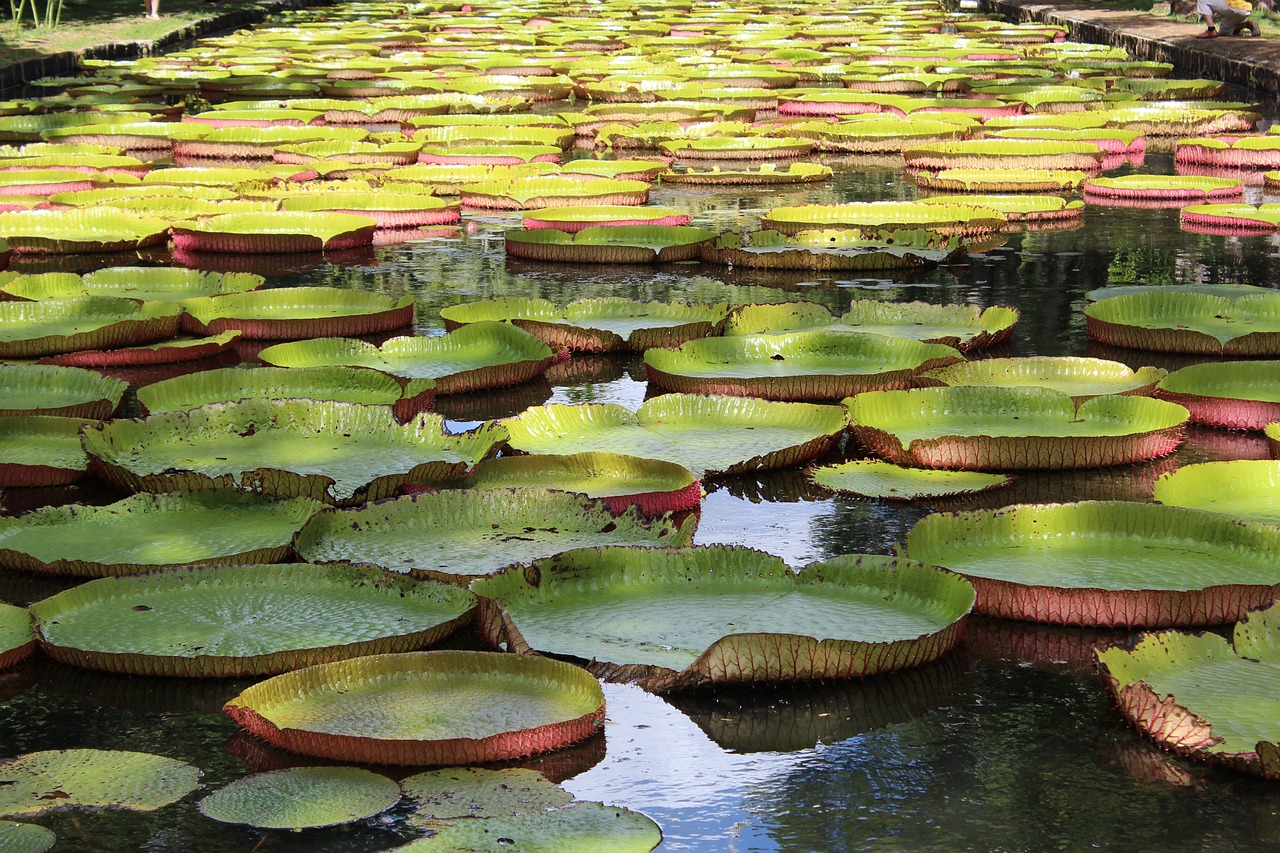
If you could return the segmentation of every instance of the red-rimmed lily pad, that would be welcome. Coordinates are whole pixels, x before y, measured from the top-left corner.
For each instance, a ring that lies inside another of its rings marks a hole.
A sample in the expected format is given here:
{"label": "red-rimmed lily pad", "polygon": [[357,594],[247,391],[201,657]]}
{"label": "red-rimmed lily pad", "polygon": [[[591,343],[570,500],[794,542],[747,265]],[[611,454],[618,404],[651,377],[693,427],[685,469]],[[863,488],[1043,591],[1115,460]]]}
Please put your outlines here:
{"label": "red-rimmed lily pad", "polygon": [[1084,202],[1077,200],[1068,200],[1059,196],[1022,194],[976,194],[961,196],[935,196],[918,200],[923,204],[963,204],[990,207],[1003,213],[1010,223],[1071,220],[1080,218],[1084,211]]}
{"label": "red-rimmed lily pad", "polygon": [[22,275],[0,286],[1,291],[16,299],[37,301],[74,298],[81,296],[109,296],[154,301],[180,301],[187,298],[218,295],[255,290],[266,282],[261,276],[245,273],[215,273],[172,267],[111,267],[79,276],[65,274]]}
{"label": "red-rimmed lily pad", "polygon": [[372,405],[391,406],[399,419],[406,420],[423,411],[429,410],[434,399],[434,382],[426,378],[402,383],[394,377],[368,368],[337,366],[303,368],[229,368],[205,371],[160,381],[137,390],[137,401],[145,414],[191,409],[210,403],[240,400],[249,398],[286,399],[293,398],[331,400]]}
{"label": "red-rimmed lily pad", "polygon": [[215,356],[230,349],[241,336],[240,330],[231,330],[218,335],[195,338],[180,338],[147,345],[109,349],[91,349],[44,357],[37,363],[94,368],[130,367],[171,364],[192,361]]}
{"label": "red-rimmed lily pad", "polygon": [[920,172],[912,177],[919,186],[929,189],[952,192],[995,193],[1023,192],[1028,193],[1059,192],[1072,191],[1088,178],[1088,173],[1079,170],[1063,169],[946,169],[935,172]]}
{"label": "red-rimmed lily pad", "polygon": [[668,207],[583,205],[557,208],[545,208],[524,216],[522,225],[527,231],[548,228],[566,232],[575,232],[597,226],[687,226],[693,218],[690,214]]}
{"label": "red-rimmed lily pad", "polygon": [[1103,153],[1096,144],[1085,142],[988,138],[990,139],[942,141],[903,149],[903,155],[908,168],[932,171],[951,169],[1055,169],[1075,170],[1095,174],[1101,170]]}
{"label": "red-rimmed lily pad", "polygon": [[1280,419],[1280,363],[1273,361],[1226,361],[1192,365],[1179,369],[1161,380],[1156,391],[1157,397],[1183,405],[1191,414],[1191,422],[1228,429],[1262,430],[1270,423]]}
{"label": "red-rimmed lily pad", "polygon": [[814,205],[772,208],[761,219],[762,227],[790,235],[807,230],[837,228],[857,228],[865,234],[886,234],[894,231],[923,229],[945,235],[970,235],[985,234],[998,230],[1006,224],[1008,217],[990,208],[966,205],[928,205],[911,202],[881,201],[877,202],[857,202],[840,205]]}
{"label": "red-rimmed lily pad", "polygon": [[815,468],[808,472],[809,478],[817,485],[840,494],[866,498],[910,501],[975,493],[1005,486],[1012,480],[1008,475],[979,472],[911,468],[877,460],[858,460]]}
{"label": "red-rimmed lily pad", "polygon": [[669,302],[645,302],[617,297],[604,297],[570,302],[561,310],[548,300],[529,298],[506,298],[460,304],[440,309],[447,328],[454,329],[471,323],[493,321],[509,322],[537,337],[555,350],[565,349],[584,352],[644,351],[650,348],[678,346],[686,341],[718,334],[728,313],[728,306],[723,303],[713,305]]}
{"label": "red-rimmed lily pad", "polygon": [[389,339],[381,348],[355,339],[329,338],[275,345],[259,352],[259,359],[268,364],[289,368],[344,365],[372,368],[406,380],[430,379],[436,382],[436,394],[452,394],[519,384],[543,375],[557,358],[544,342],[509,323],[474,322],[439,337],[400,337]]}
{"label": "red-rimmed lily pad", "polygon": [[1067,394],[1041,387],[962,386],[865,393],[844,401],[850,412],[852,433],[861,444],[883,458],[896,463],[931,468],[978,470],[1064,469],[1119,465],[1158,458],[1174,451],[1182,440],[1188,415],[1184,407],[1147,397],[1107,395],[1090,399],[1077,406]]}
{"label": "red-rimmed lily pad", "polygon": [[511,571],[471,584],[481,601],[480,629],[488,642],[523,654],[548,653],[589,661],[588,670],[610,680],[633,681],[648,690],[664,692],[716,684],[864,677],[932,662],[954,646],[975,598],[972,588],[960,578],[930,566],[886,557],[850,555],[808,567],[797,574],[780,559],[759,551],[721,546],[660,551],[617,547],[579,550],[535,562],[528,571]]}
{"label": "red-rimmed lily pad", "polygon": [[1080,188],[1090,202],[1107,204],[1115,200],[1138,200],[1204,203],[1210,201],[1240,198],[1243,192],[1243,183],[1235,179],[1191,176],[1143,175],[1134,174],[1117,177],[1102,177],[1092,178],[1082,183]]}
{"label": "red-rimmed lily pad", "polygon": [[1257,169],[1261,168],[1274,169],[1280,166],[1280,137],[1267,135],[1241,137],[1181,139],[1176,142],[1175,163],[1205,165],[1221,167]]}
{"label": "red-rimmed lily pad", "polygon": [[765,269],[806,269],[828,271],[922,269],[954,261],[967,254],[967,247],[960,237],[946,238],[923,230],[897,231],[871,239],[865,238],[861,229],[809,230],[788,234],[768,229],[750,232],[726,232],[701,247],[701,260],[716,264]]}
{"label": "red-rimmed lily pad", "polygon": [[675,349],[649,349],[644,354],[648,382],[666,390],[684,393],[725,394],[776,400],[832,400],[867,391],[909,388],[919,373],[959,361],[962,357],[951,347],[874,334],[843,333],[820,330],[768,335],[751,335],[693,340]]}
{"label": "red-rimmed lily pad", "polygon": [[16,665],[30,655],[35,650],[35,637],[33,632],[32,617],[26,608],[0,602],[0,670]]}
{"label": "red-rimmed lily pad", "polygon": [[1155,482],[1154,499],[1161,504],[1208,510],[1227,514],[1235,518],[1280,526],[1280,460],[1233,460],[1192,464],[1161,475]]}
{"label": "red-rimmed lily pad", "polygon": [[461,435],[447,434],[441,417],[423,413],[406,425],[397,423],[390,408],[328,401],[248,400],[150,416],[140,421],[115,421],[87,429],[82,438],[97,473],[113,486],[127,492],[164,492],[235,488],[280,497],[304,496],[327,502],[356,503],[391,496],[400,485],[413,480],[459,478],[492,451],[505,434],[501,428],[486,427]]}
{"label": "red-rimmed lily pad", "polygon": [[1274,232],[1280,223],[1280,204],[1264,204],[1256,206],[1242,203],[1214,203],[1210,204],[1193,204],[1181,208],[1179,216],[1180,225],[1186,230],[1196,233],[1218,234],[1229,236]]}
{"label": "red-rimmed lily pad", "polygon": [[472,620],[475,598],[464,591],[445,585],[415,582],[364,566],[319,566],[294,565],[198,566],[91,581],[31,605],[42,651],[61,663],[131,675],[178,677],[229,677],[264,676],[318,664],[376,654],[415,651],[434,644]]}
{"label": "red-rimmed lily pad", "polygon": [[25,415],[42,415],[101,420],[109,417],[116,411],[127,389],[127,383],[91,371],[78,368],[36,365],[0,365],[0,416]]}
{"label": "red-rimmed lily pad", "polygon": [[460,206],[431,195],[387,192],[340,192],[334,191],[305,196],[287,197],[281,202],[284,211],[324,211],[357,215],[373,219],[380,228],[411,228],[432,225],[454,224],[461,220]]}
{"label": "red-rimmed lily pad", "polygon": [[179,322],[180,310],[177,304],[93,296],[81,298],[35,302],[0,302],[0,358],[30,358],[93,349],[124,347],[155,342],[175,336]]}
{"label": "red-rimmed lily pad", "polygon": [[244,339],[288,340],[343,335],[363,335],[400,329],[413,324],[414,300],[410,295],[396,296],[364,291],[325,287],[292,287],[189,299],[182,303],[184,328],[196,334],[211,335],[238,329]]}
{"label": "red-rimmed lily pad", "polygon": [[517,417],[502,422],[510,433],[509,445],[525,453],[610,452],[675,462],[697,475],[727,475],[787,467],[804,463],[832,448],[846,428],[845,412],[839,407],[799,403],[784,403],[737,397],[669,394],[650,399],[633,412],[617,404],[551,405],[530,408]]}
{"label": "red-rimmed lily pad", "polygon": [[484,652],[440,651],[373,656],[316,666],[277,676],[249,688],[226,704],[224,711],[242,727],[272,744],[299,753],[345,761],[418,766],[483,763],[528,756],[573,745],[598,731],[604,719],[604,696],[598,681],[585,671],[560,661]]}
{"label": "red-rimmed lily pad", "polygon": [[1097,396],[1109,394],[1150,396],[1155,393],[1156,385],[1169,374],[1163,369],[1147,366],[1135,370],[1121,363],[1102,359],[1062,356],[1035,356],[1012,358],[993,358],[953,365],[929,372],[926,378],[947,386],[985,385],[1005,387],[1024,387],[1031,386],[1047,388],[1069,395],[1076,404]]}
{"label": "red-rimmed lily pad", "polygon": [[[324,506],[305,497],[277,502],[256,495],[227,491],[168,495],[139,494],[104,507],[73,505],[49,507],[11,518],[0,518],[0,564],[6,568],[48,574],[95,578],[191,564],[271,563],[285,560],[291,553],[291,537]],[[180,537],[169,534],[173,530],[185,531]]]}
{"label": "red-rimmed lily pad", "polygon": [[298,829],[333,826],[370,818],[394,806],[402,796],[400,786],[391,779],[361,768],[349,767],[297,767],[245,777],[213,792],[198,803],[198,809],[204,816],[225,823],[243,824],[264,829]]}
{"label": "red-rimmed lily pad", "polygon": [[503,180],[485,181],[466,185],[460,188],[461,203],[467,208],[519,210],[537,209],[575,205],[643,205],[648,199],[650,186],[647,182],[602,178],[584,180],[579,176],[537,175]]}
{"label": "red-rimmed lily pad", "polygon": [[304,560],[314,563],[369,563],[387,570],[426,579],[463,583],[516,563],[522,563],[572,549],[617,544],[676,547],[690,544],[697,521],[691,517],[678,526],[670,517],[648,519],[633,511],[614,513],[604,502],[556,490],[526,487],[501,489],[455,489],[412,495],[354,509],[326,511],[315,517],[296,537],[294,547]]}
{"label": "red-rimmed lily pad", "polygon": [[1250,295],[1232,299],[1205,294],[1164,290],[1123,295],[1091,303],[1085,307],[1086,326],[1089,337],[1107,345],[1167,352],[1257,357],[1280,355],[1280,293]]}
{"label": "red-rimmed lily pad", "polygon": [[95,421],[62,416],[0,416],[0,487],[34,487],[67,485],[85,477],[88,472],[88,459],[81,445],[79,433],[82,426]]}
{"label": "red-rimmed lily pad", "polygon": [[506,236],[506,251],[509,256],[542,261],[577,263],[620,264],[668,263],[698,259],[702,245],[718,236],[716,232],[687,226],[639,225],[635,226],[593,226],[572,233],[550,228],[524,231],[507,231]]}
{"label": "red-rimmed lily pad", "polygon": [[1235,627],[1230,640],[1213,633],[1192,634],[1174,631],[1145,634],[1129,642],[1098,651],[1097,658],[1105,686],[1125,718],[1162,747],[1182,755],[1271,779],[1280,778],[1280,732],[1275,728],[1277,684],[1275,652],[1280,609],[1272,603],[1248,613]]}
{"label": "red-rimmed lily pad", "polygon": [[357,248],[371,244],[376,223],[371,217],[329,212],[279,211],[253,214],[223,214],[195,222],[183,222],[173,227],[174,246],[185,251],[243,254],[316,252]]}
{"label": "red-rimmed lily pad", "polygon": [[811,163],[793,162],[782,168],[769,162],[754,168],[713,166],[709,168],[685,167],[668,169],[661,174],[662,183],[721,186],[726,185],[779,185],[823,182],[830,179],[833,173],[830,167]]}
{"label": "red-rimmed lily pad", "polygon": [[185,762],[147,753],[90,749],[70,749],[28,753],[0,763],[0,816],[33,816],[70,808],[104,808],[148,812],[174,803],[198,787],[202,771]]}
{"label": "red-rimmed lily pad", "polygon": [[67,254],[100,253],[131,250],[161,244],[167,240],[169,225],[167,221],[109,207],[101,208],[53,210],[37,210],[7,213],[0,217],[0,236],[7,240],[10,250],[19,254]]}
{"label": "red-rimmed lily pad", "polygon": [[716,136],[701,138],[675,139],[663,142],[659,147],[664,153],[682,160],[736,160],[756,161],[786,159],[804,156],[812,152],[816,143],[810,139],[756,136]]}

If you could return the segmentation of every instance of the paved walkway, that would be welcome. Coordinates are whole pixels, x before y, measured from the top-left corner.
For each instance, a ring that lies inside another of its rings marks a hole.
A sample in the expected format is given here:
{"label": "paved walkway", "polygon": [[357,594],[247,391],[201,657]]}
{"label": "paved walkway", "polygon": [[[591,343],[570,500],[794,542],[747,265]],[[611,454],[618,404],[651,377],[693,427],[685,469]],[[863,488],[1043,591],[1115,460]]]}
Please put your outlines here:
{"label": "paved walkway", "polygon": [[1029,21],[1062,26],[1073,40],[1108,44],[1124,48],[1137,59],[1174,63],[1181,75],[1218,80],[1255,89],[1273,97],[1280,95],[1280,38],[1223,37],[1201,40],[1194,38],[1195,33],[1203,31],[1203,24],[1175,22],[1136,12],[1104,9],[1087,3],[1048,3],[1037,0],[980,0],[983,12],[1022,22]]}

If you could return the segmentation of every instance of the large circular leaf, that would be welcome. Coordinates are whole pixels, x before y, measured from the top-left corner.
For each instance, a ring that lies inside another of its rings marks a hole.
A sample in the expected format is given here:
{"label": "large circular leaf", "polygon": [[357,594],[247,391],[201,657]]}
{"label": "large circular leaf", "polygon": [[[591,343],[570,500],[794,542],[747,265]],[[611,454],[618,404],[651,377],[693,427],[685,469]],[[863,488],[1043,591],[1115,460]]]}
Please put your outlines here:
{"label": "large circular leaf", "polygon": [[412,325],[414,300],[412,296],[395,297],[381,294],[327,287],[295,287],[190,299],[183,302],[183,326],[194,333],[205,335],[237,330],[247,339],[292,339],[344,335],[362,335],[389,331]]}
{"label": "large circular leaf", "polygon": [[1255,360],[1234,360],[1190,365],[1170,374],[1161,380],[1156,389],[1156,396],[1186,406],[1193,422],[1221,428],[1261,430],[1269,423],[1280,418],[1280,362]]}
{"label": "large circular leaf", "polygon": [[79,368],[42,365],[0,365],[0,416],[25,415],[59,416],[100,420],[110,417],[119,405],[128,386],[125,382],[91,371]]}
{"label": "large circular leaf", "polygon": [[541,773],[531,769],[513,768],[498,770],[478,768],[450,768],[423,772],[404,779],[400,787],[415,806],[410,822],[429,829],[432,824],[451,819],[475,817],[479,818],[541,813],[568,805],[574,799],[569,792],[552,783]]}
{"label": "large circular leaf", "polygon": [[1154,485],[1154,497],[1157,502],[1167,505],[1204,509],[1227,514],[1235,518],[1272,524],[1280,524],[1280,460],[1231,460],[1188,465],[1160,476]]}
{"label": "large circular leaf", "polygon": [[583,802],[542,814],[458,819],[443,827],[432,837],[415,841],[395,849],[401,853],[503,853],[514,849],[530,853],[592,853],[606,849],[612,853],[648,853],[662,841],[662,835],[659,826],[643,814],[598,803]]}
{"label": "large circular leaf", "polygon": [[214,820],[268,829],[298,829],[339,825],[372,817],[392,807],[400,798],[400,786],[391,779],[361,768],[347,767],[299,767],[246,777],[217,790],[199,802],[198,807],[201,813]]}
{"label": "large circular leaf", "polygon": [[56,843],[56,835],[51,831],[38,825],[0,821],[0,850],[4,853],[44,853]]}
{"label": "large circular leaf", "polygon": [[1011,482],[1007,475],[967,471],[953,471],[904,467],[877,460],[861,460],[814,468],[809,475],[816,484],[836,492],[860,497],[911,500],[967,494],[1003,486]]}
{"label": "large circular leaf", "polygon": [[138,811],[152,811],[177,801],[198,787],[201,772],[190,764],[161,756],[137,752],[88,749],[71,749],[29,753],[0,763],[0,816],[31,816],[68,808],[114,808]]}
{"label": "large circular leaf", "polygon": [[34,649],[34,639],[31,616],[27,609],[0,602],[0,670],[15,665],[28,656]]}
{"label": "large circular leaf", "polygon": [[88,473],[89,460],[80,442],[80,430],[84,426],[95,422],[76,418],[55,416],[0,416],[0,486],[52,486],[69,484],[81,479]]}

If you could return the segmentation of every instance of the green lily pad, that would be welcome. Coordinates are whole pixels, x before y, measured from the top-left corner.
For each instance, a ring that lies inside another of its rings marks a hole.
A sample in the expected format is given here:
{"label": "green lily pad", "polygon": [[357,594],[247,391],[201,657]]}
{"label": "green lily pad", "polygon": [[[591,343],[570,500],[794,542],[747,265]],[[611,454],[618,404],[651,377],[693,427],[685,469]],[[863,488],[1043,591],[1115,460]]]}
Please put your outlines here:
{"label": "green lily pad", "polygon": [[7,240],[12,251],[19,253],[42,254],[69,254],[126,251],[164,243],[170,226],[167,221],[113,208],[105,207],[91,209],[38,210],[6,213],[0,224],[0,236]]}
{"label": "green lily pad", "polygon": [[1085,142],[988,138],[969,140],[951,140],[925,144],[903,149],[903,155],[908,168],[940,171],[947,169],[1060,169],[1094,171],[1100,170],[1102,153],[1097,145]]}
{"label": "green lily pad", "polygon": [[536,562],[526,571],[511,571],[471,584],[481,601],[481,630],[488,641],[527,655],[536,651],[591,661],[588,669],[610,680],[633,681],[656,693],[732,682],[767,682],[859,677],[927,663],[954,647],[974,594],[966,583],[933,567],[884,557],[852,555],[809,567],[797,575],[779,559],[758,551],[721,546],[660,551],[617,547],[578,550]]}
{"label": "green lily pad", "polygon": [[1228,429],[1260,430],[1280,418],[1280,363],[1269,360],[1233,360],[1190,365],[1173,372],[1161,380],[1156,391],[1158,397],[1183,405],[1190,411],[1192,422]]}
{"label": "green lily pad", "polygon": [[623,264],[666,263],[698,259],[701,245],[715,238],[717,232],[685,226],[643,225],[631,226],[592,226],[572,233],[552,228],[506,232],[506,251],[509,256],[535,260],[576,263]]}
{"label": "green lily pad", "polygon": [[81,445],[79,434],[81,427],[97,421],[61,416],[0,416],[0,486],[45,486],[66,485],[87,476],[88,458]]}
{"label": "green lily pad", "polygon": [[805,162],[791,162],[784,169],[773,163],[765,163],[754,167],[742,166],[735,168],[721,166],[669,168],[661,173],[662,183],[717,185],[763,185],[809,183],[821,182],[830,179],[833,173],[830,167]]}
{"label": "green lily pad", "polygon": [[558,310],[549,300],[530,298],[507,298],[480,301],[445,307],[440,312],[448,328],[457,328],[470,323],[489,321],[509,322],[534,335],[556,351],[564,349],[587,352],[642,351],[650,348],[677,346],[685,341],[717,334],[728,313],[728,306],[723,303],[713,305],[676,302],[646,302],[618,297],[604,297],[573,301]]}
{"label": "green lily pad", "polygon": [[993,208],[1004,214],[1010,222],[1026,222],[1076,219],[1084,214],[1084,202],[1077,200],[1068,200],[1059,196],[1024,194],[974,194],[962,196],[935,196],[918,200],[925,204],[966,204]]}
{"label": "green lily pad", "polygon": [[[305,498],[276,502],[254,495],[231,492],[210,492],[185,495],[135,495],[104,507],[74,505],[44,508],[13,518],[0,518],[0,565],[26,571],[83,577],[99,577],[131,573],[157,567],[211,563],[266,563],[282,561],[290,553],[292,536],[324,505]],[[183,536],[171,535],[174,530],[187,531]]]}
{"label": "green lily pad", "polygon": [[333,826],[370,818],[394,806],[400,799],[400,787],[395,781],[365,769],[352,767],[298,767],[245,777],[217,790],[200,801],[197,806],[203,815],[219,822],[241,824],[266,829],[297,829]]}
{"label": "green lily pad", "polygon": [[1026,357],[988,359],[952,365],[928,372],[928,378],[947,386],[987,385],[1002,387],[1042,387],[1068,394],[1077,405],[1093,397],[1109,394],[1150,396],[1154,392],[1157,384],[1168,375],[1167,371],[1153,367],[1143,367],[1135,370],[1121,363],[1092,358],[1060,356]]}
{"label": "green lily pad", "polygon": [[1160,200],[1194,199],[1201,200],[1239,197],[1243,191],[1243,183],[1238,179],[1197,176],[1132,174],[1123,176],[1092,178],[1082,183],[1081,190],[1088,195],[1121,198]]}
{"label": "green lily pad", "polygon": [[1152,291],[1171,290],[1200,293],[1228,298],[1276,292],[1276,288],[1244,284],[1228,283],[1219,284],[1203,283],[1165,285],[1131,284],[1112,284],[1091,290],[1084,297],[1092,302],[1116,296]]}
{"label": "green lily pad", "polygon": [[115,808],[136,811],[152,811],[177,801],[198,787],[201,772],[190,764],[161,756],[137,752],[88,749],[71,749],[29,753],[0,763],[0,814],[8,816],[32,816],[69,808]]}
{"label": "green lily pad", "polygon": [[468,767],[426,771],[401,780],[401,788],[415,808],[408,822],[419,828],[434,829],[439,822],[460,818],[485,818],[541,813],[568,805],[574,798],[569,792],[552,783],[541,773],[531,769],[509,768],[498,770]]}
{"label": "green lily pad", "polygon": [[0,851],[7,853],[44,853],[56,843],[56,835],[51,831],[38,825],[0,821]]}
{"label": "green lily pad", "polygon": [[298,211],[276,211],[259,213],[227,213],[196,221],[186,221],[173,225],[173,240],[176,247],[185,251],[241,254],[318,252],[324,250],[345,250],[371,245],[376,222],[368,217],[343,213]]}
{"label": "green lily pad", "polygon": [[770,335],[749,335],[688,341],[676,349],[650,349],[643,354],[649,383],[660,388],[683,393],[726,394],[777,400],[835,399],[872,390],[911,388],[918,373],[959,361],[962,357],[950,347],[875,334],[842,333],[819,330]]}
{"label": "green lily pad", "polygon": [[1024,192],[1028,193],[1061,192],[1073,190],[1088,178],[1088,173],[1077,169],[1024,169],[952,168],[931,172],[921,172],[913,177],[918,185],[929,189],[952,192],[995,193]]}
{"label": "green lily pad", "polygon": [[945,235],[969,235],[990,233],[1003,227],[1008,220],[1003,214],[990,208],[962,205],[921,204],[917,202],[881,201],[877,202],[858,202],[840,205],[814,205],[772,208],[761,219],[762,227],[790,235],[803,230],[831,228],[857,228],[866,234],[875,233],[880,234],[901,230],[924,229]]}
{"label": "green lily pad", "polygon": [[441,651],[370,656],[315,666],[279,675],[250,687],[226,704],[224,711],[243,728],[274,745],[308,755],[365,763],[428,766],[484,763],[527,756],[569,746],[596,733],[604,721],[604,697],[600,684],[587,672],[569,664],[546,659],[487,652]]}
{"label": "green lily pad", "polygon": [[62,299],[39,302],[0,302],[0,358],[27,358],[67,353],[81,350],[114,348],[154,342],[176,335],[179,319],[179,306],[173,303],[145,302],[119,298],[90,296],[73,299]]}
{"label": "green lily pad", "polygon": [[234,488],[282,497],[304,496],[327,502],[356,503],[391,496],[399,485],[413,480],[459,478],[493,450],[506,433],[501,427],[490,426],[457,436],[444,433],[442,417],[423,413],[404,426],[396,422],[390,409],[341,402],[246,400],[151,416],[140,421],[114,421],[86,430],[82,439],[104,479],[124,492],[162,492]]}
{"label": "green lily pad", "polygon": [[415,583],[367,567],[274,565],[216,567],[204,565],[89,582],[32,605],[39,638],[45,653],[62,663],[133,675],[195,677],[265,676],[309,665],[372,654],[415,650],[439,641],[470,620],[474,602],[471,596],[444,585]]}
{"label": "green lily pad", "polygon": [[153,301],[179,301],[192,297],[217,295],[255,290],[266,282],[261,276],[247,273],[216,273],[165,267],[113,267],[88,273],[83,277],[58,273],[18,277],[0,287],[0,291],[25,300],[67,299],[83,296],[111,296]]}
{"label": "green lily pad", "polygon": [[581,204],[598,205],[639,205],[647,202],[650,186],[647,182],[606,178],[583,180],[577,176],[543,175],[513,177],[505,180],[480,181],[463,186],[460,191],[463,205],[471,208],[525,210]]}
{"label": "green lily pad", "polygon": [[458,819],[439,829],[436,835],[394,849],[400,853],[499,853],[518,849],[527,853],[589,853],[606,849],[613,853],[647,853],[661,843],[662,833],[657,824],[641,813],[593,802],[581,802],[542,814]]}
{"label": "green lily pad", "polygon": [[373,564],[391,571],[428,579],[464,583],[474,577],[488,575],[504,567],[576,548],[620,544],[677,547],[690,544],[697,521],[688,517],[680,526],[667,516],[649,520],[635,512],[613,513],[603,502],[568,493],[536,488],[453,490],[414,495],[354,509],[323,512],[299,532],[294,543],[300,557],[311,563],[342,561]]}
{"label": "green lily pad", "polygon": [[888,461],[921,467],[971,470],[1062,469],[1124,464],[1158,458],[1174,451],[1182,438],[1188,414],[1184,407],[1147,397],[1109,395],[1092,398],[1077,406],[1068,395],[1048,388],[1026,387],[964,386],[862,393],[844,402],[850,411],[852,433],[861,444]]}
{"label": "green lily pad", "polygon": [[1089,337],[1108,345],[1160,351],[1220,355],[1267,357],[1280,355],[1280,293],[1258,294],[1231,299],[1203,294],[1165,291],[1151,291],[1109,298],[1084,307]]}
{"label": "green lily pad", "polygon": [[523,216],[523,224],[526,229],[551,228],[562,231],[575,232],[589,227],[605,225],[622,226],[656,225],[673,226],[687,225],[693,217],[674,208],[664,207],[613,205],[582,205],[556,208],[547,208]]}
{"label": "green lily pad", "polygon": [[0,670],[13,666],[23,660],[33,652],[35,639],[31,616],[26,608],[0,602]]}
{"label": "green lily pad", "polygon": [[804,230],[788,235],[772,230],[748,232],[726,232],[701,247],[701,257],[706,262],[749,268],[778,269],[809,269],[825,271],[841,271],[921,269],[952,261],[967,253],[967,248],[960,238],[944,238],[926,231],[897,232],[880,238],[866,239],[860,229]]}
{"label": "green lily pad", "polygon": [[1273,601],[1280,589],[1280,574],[1273,558],[1280,536],[1276,528],[1239,521],[1217,513],[1137,502],[1100,501],[1071,504],[1020,505],[998,510],[936,514],[919,521],[908,534],[905,552],[913,559],[946,567],[967,576],[979,592],[975,612],[1000,617],[1061,624],[1128,626],[1212,625],[1239,620],[1249,608]]}
{"label": "green lily pad", "polygon": [[1111,646],[1096,653],[1104,682],[1116,705],[1130,722],[1161,745],[1180,754],[1272,779],[1280,777],[1276,745],[1280,740],[1280,731],[1275,726],[1279,682],[1276,661],[1278,608],[1273,604],[1249,613],[1235,627],[1230,641],[1214,633],[1191,634],[1174,631],[1146,634],[1128,644]]}
{"label": "green lily pad", "polygon": [[952,471],[903,467],[876,460],[861,460],[820,467],[809,472],[810,479],[818,485],[841,494],[867,498],[877,498],[909,501],[974,493],[1007,485],[1012,479],[1007,475],[965,471]]}
{"label": "green lily pad", "polygon": [[0,416],[29,415],[58,416],[98,420],[106,419],[116,411],[127,389],[127,383],[92,371],[79,368],[38,365],[0,365]]}
{"label": "green lily pad", "polygon": [[344,335],[362,335],[388,331],[412,325],[414,298],[409,295],[399,296],[329,287],[293,287],[188,299],[182,302],[184,327],[195,334],[212,335],[238,329],[245,339],[292,339]]}
{"label": "green lily pad", "polygon": [[271,346],[259,353],[259,359],[268,364],[289,368],[342,365],[372,368],[406,380],[429,379],[435,381],[437,394],[451,394],[519,384],[543,375],[556,359],[551,350],[534,336],[509,324],[494,322],[474,322],[440,337],[399,337],[390,339],[380,347],[359,340],[335,338],[323,338]]}
{"label": "green lily pad", "polygon": [[833,446],[845,429],[845,414],[838,407],[798,403],[782,403],[736,397],[669,394],[648,400],[635,413],[617,404],[551,405],[530,408],[515,418],[504,421],[512,448],[528,453],[553,453],[600,451],[671,461],[699,475],[728,475],[797,465],[822,454]]}
{"label": "green lily pad", "polygon": [[1236,518],[1270,524],[1280,524],[1280,460],[1234,460],[1192,464],[1161,475],[1154,484],[1154,500],[1165,505],[1195,508],[1224,513]]}

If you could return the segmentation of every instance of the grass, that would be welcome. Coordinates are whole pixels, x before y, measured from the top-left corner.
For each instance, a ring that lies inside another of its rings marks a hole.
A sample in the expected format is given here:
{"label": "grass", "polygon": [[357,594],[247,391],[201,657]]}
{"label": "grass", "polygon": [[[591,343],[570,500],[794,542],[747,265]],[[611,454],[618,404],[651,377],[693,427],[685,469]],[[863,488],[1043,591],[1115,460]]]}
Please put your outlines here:
{"label": "grass", "polygon": [[[0,19],[0,64],[7,64],[57,52],[82,49],[111,42],[151,41],[183,28],[198,19],[225,11],[254,7],[259,4],[253,0],[219,0],[215,3],[207,0],[161,0],[160,10],[162,17],[156,21],[145,17],[143,0],[64,0],[61,25],[56,29],[33,28],[29,25],[17,31],[7,17]],[[43,0],[36,0],[43,14]]]}

